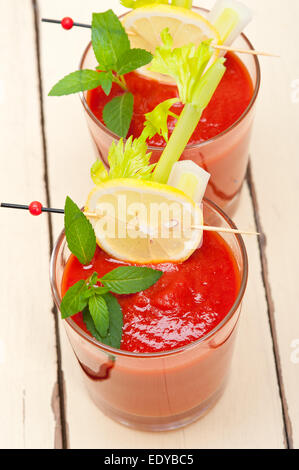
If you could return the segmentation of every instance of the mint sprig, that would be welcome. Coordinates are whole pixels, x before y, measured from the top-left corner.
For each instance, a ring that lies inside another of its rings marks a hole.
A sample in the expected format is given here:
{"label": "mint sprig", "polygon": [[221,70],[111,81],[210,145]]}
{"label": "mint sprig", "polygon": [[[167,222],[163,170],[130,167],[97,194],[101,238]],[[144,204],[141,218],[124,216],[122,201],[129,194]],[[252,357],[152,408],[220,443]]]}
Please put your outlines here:
{"label": "mint sprig", "polygon": [[[116,348],[120,347],[123,322],[121,309],[117,300],[109,291],[118,294],[132,294],[146,289],[155,283],[161,276],[163,272],[146,267],[122,266],[112,270],[101,278],[96,271],[87,280],[80,280],[68,289],[63,298],[60,305],[61,317],[65,319],[83,311],[83,318],[88,329],[94,337],[100,341]],[[71,198],[67,197],[65,204],[65,234],[69,249],[83,265],[90,263],[94,255],[96,247],[96,238],[94,230],[87,218]]]}
{"label": "mint sprig", "polygon": [[95,271],[87,280],[80,280],[67,290],[60,305],[61,315],[63,319],[70,317],[82,311],[83,315],[83,319],[89,332],[98,340],[103,343],[116,348],[120,348],[123,324],[123,318],[121,308],[118,301],[111,293],[115,293],[120,295],[137,293],[148,288],[157,282],[164,272],[152,268],[133,266],[122,266],[112,270],[100,278]]}
{"label": "mint sprig", "polygon": [[103,117],[105,125],[112,131],[122,137],[126,137],[131,121],[133,113],[133,96],[129,91],[125,80],[124,75],[149,63],[153,57],[151,53],[145,50],[131,48],[130,42],[127,34],[119,19],[112,10],[101,13],[93,13],[92,18],[92,45],[95,56],[98,62],[97,70],[88,70],[88,69],[76,71],[67,75],[54,86],[49,93],[49,96],[60,96],[90,90],[102,85],[103,90],[107,96],[110,94],[113,81],[116,83],[124,90],[124,95],[113,99],[107,103],[103,111]]}

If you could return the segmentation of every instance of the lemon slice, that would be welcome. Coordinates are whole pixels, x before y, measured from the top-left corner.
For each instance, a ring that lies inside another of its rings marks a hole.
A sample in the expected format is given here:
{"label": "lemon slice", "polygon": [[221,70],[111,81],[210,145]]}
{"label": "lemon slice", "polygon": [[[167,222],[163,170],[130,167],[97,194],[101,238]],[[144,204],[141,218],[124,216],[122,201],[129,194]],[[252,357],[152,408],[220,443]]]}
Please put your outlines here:
{"label": "lemon slice", "polygon": [[202,231],[192,229],[192,225],[203,225],[203,216],[200,207],[194,203],[192,199],[176,188],[158,183],[133,179],[115,179],[104,182],[100,185],[94,187],[90,193],[86,202],[85,211],[95,231],[98,245],[111,256],[120,260],[141,264],[168,262],[180,262],[186,260],[200,245],[202,238]]}
{"label": "lemon slice", "polygon": [[[142,48],[154,53],[156,48],[162,44],[160,36],[162,30],[167,27],[174,41],[172,46],[179,47],[191,43],[198,45],[204,40],[208,39],[212,39],[214,43],[220,43],[220,36],[216,29],[205,17],[194,11],[183,8],[163,4],[159,5],[155,4],[135,9],[124,16],[122,23],[129,35],[132,48]],[[148,65],[137,70],[142,74],[157,80],[172,84],[175,84],[174,80],[170,77],[150,71]],[[219,52],[215,50],[215,59]]]}

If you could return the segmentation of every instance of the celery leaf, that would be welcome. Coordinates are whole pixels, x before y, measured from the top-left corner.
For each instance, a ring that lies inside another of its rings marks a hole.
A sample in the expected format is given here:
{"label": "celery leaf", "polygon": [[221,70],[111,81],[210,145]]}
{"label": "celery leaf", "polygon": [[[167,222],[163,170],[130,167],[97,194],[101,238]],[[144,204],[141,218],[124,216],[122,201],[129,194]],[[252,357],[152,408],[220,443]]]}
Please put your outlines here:
{"label": "celery leaf", "polygon": [[209,41],[202,42],[197,48],[194,44],[183,45],[182,47],[173,49],[173,40],[167,27],[161,32],[162,46],[157,48],[152,62],[150,66],[150,70],[160,73],[169,75],[175,79],[178,87],[180,99],[183,104],[192,103],[193,94],[194,90],[208,63],[212,56],[213,52]]}

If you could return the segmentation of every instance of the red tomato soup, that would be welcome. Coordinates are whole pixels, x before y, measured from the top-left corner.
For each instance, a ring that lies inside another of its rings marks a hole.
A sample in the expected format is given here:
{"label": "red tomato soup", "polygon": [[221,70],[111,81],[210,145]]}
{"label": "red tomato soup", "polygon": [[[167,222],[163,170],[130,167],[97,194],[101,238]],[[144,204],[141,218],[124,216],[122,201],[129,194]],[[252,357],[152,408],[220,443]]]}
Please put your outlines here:
{"label": "red tomato soup", "polygon": [[[249,74],[246,68],[234,53],[228,53],[226,57],[226,66],[227,70],[210,103],[205,110],[199,123],[189,142],[191,144],[196,144],[212,138],[224,131],[236,122],[246,109],[251,101],[253,94],[253,85]],[[128,134],[138,138],[143,129],[144,114],[151,111],[160,103],[167,99],[178,96],[177,87],[146,78],[135,72],[126,75],[126,80],[129,90],[134,96],[134,114]],[[94,115],[104,124],[102,115],[104,106],[112,98],[123,94],[123,90],[115,83],[108,98],[100,87],[87,92],[87,102]],[[164,139],[157,135],[147,142],[151,145],[160,147],[165,145]],[[180,103],[171,107],[172,111],[178,115],[184,106]],[[172,116],[168,121],[170,135],[176,122]]]}
{"label": "red tomato soup", "polygon": [[[122,309],[124,320],[123,336],[121,346],[122,350],[140,353],[160,352],[179,348],[197,340],[208,333],[220,323],[232,307],[236,299],[240,283],[238,272],[233,256],[228,246],[217,233],[204,233],[204,241],[202,247],[194,252],[192,256],[184,262],[176,264],[170,263],[159,264],[151,267],[163,270],[163,274],[157,283],[145,291],[131,295],[121,295],[117,296]],[[89,269],[85,269],[79,262],[75,256],[71,256],[65,268],[62,287],[62,295],[78,280],[87,278],[95,271],[101,276],[121,265],[128,264],[112,259],[98,247]],[[87,332],[81,313],[73,317],[74,321]]]}

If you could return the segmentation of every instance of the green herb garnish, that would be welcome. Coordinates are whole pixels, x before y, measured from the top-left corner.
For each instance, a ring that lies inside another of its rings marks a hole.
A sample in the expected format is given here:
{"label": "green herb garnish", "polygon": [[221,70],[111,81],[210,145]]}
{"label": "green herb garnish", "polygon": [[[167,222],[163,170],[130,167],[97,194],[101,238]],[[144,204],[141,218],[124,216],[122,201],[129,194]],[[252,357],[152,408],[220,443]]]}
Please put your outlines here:
{"label": "green herb garnish", "polygon": [[[60,307],[61,315],[63,319],[70,317],[82,311],[85,324],[92,335],[101,342],[116,348],[120,347],[123,323],[121,308],[117,300],[112,294],[132,294],[147,289],[158,281],[162,275],[162,271],[146,267],[130,266],[121,266],[109,272],[100,278],[95,271],[87,280],[80,280],[68,289],[63,298]],[[67,196],[65,206],[65,233],[69,249],[78,259],[83,264],[88,264],[93,258],[96,247],[96,237],[92,226],[86,217],[76,204]]]}
{"label": "green herb garnish", "polygon": [[[121,309],[117,300],[111,293],[122,294],[131,294],[139,292],[148,288],[157,282],[163,274],[161,271],[146,267],[128,266],[122,266],[111,271],[101,278],[95,273],[85,281],[81,280],[68,289],[62,300],[60,307],[62,319],[65,319],[83,311],[83,319],[88,329],[93,336],[100,341],[113,347],[119,348],[121,340],[123,322]],[[97,283],[101,283],[104,286],[98,286]]]}
{"label": "green herb garnish", "polygon": [[92,259],[94,255],[96,247],[96,237],[92,225],[79,208],[68,196],[65,202],[65,215],[64,219],[65,225],[65,234],[68,246],[71,252],[77,257],[81,264],[87,265]]}
{"label": "green herb garnish", "polygon": [[94,183],[97,185],[109,179],[122,178],[135,178],[147,180],[151,179],[153,170],[157,164],[150,164],[151,153],[147,152],[148,148],[146,142],[147,139],[152,137],[156,134],[162,135],[166,142],[168,141],[168,131],[167,120],[169,115],[173,116],[178,119],[176,115],[170,111],[171,106],[180,100],[177,98],[171,98],[157,105],[153,111],[145,114],[145,119],[144,128],[141,134],[138,138],[133,139],[133,135],[129,137],[125,144],[121,138],[117,144],[113,142],[110,147],[108,157],[108,161],[110,169],[109,174],[102,161],[96,160],[91,169],[91,177]]}
{"label": "green herb garnish", "polygon": [[168,121],[168,116],[172,116],[178,119],[178,116],[177,116],[169,110],[175,103],[179,102],[179,98],[172,98],[162,102],[156,106],[153,111],[145,114],[146,119],[144,125],[144,129],[141,135],[141,137],[145,139],[150,138],[156,134],[158,134],[163,137],[166,142],[168,142],[168,126],[167,119]]}
{"label": "green herb garnish", "polygon": [[89,332],[99,341],[109,346],[119,349],[120,347],[122,334],[123,322],[123,318],[121,308],[117,299],[111,294],[107,292],[103,297],[108,307],[109,315],[109,329],[106,336],[101,336],[95,325],[89,310],[87,306],[83,311],[83,320]]}
{"label": "green herb garnish", "polygon": [[90,314],[94,322],[96,329],[102,337],[106,337],[109,327],[109,313],[107,305],[102,295],[98,295],[97,296],[95,292],[89,299],[88,305]]}
{"label": "green herb garnish", "polygon": [[85,69],[74,72],[66,76],[59,81],[50,91],[49,96],[61,96],[76,93],[84,90],[88,90],[93,89],[97,87],[103,83],[103,78],[102,74],[92,70]]}
{"label": "green herb garnish", "polygon": [[152,285],[158,281],[162,274],[161,271],[146,267],[130,266],[121,266],[111,271],[105,275],[100,279],[104,286],[114,293],[119,294],[130,294],[139,292],[148,288]]}
{"label": "green herb garnish", "polygon": [[127,135],[130,125],[132,117],[133,111],[133,105],[134,99],[132,93],[126,92],[122,95],[114,98],[109,102],[106,105],[103,110],[103,118],[106,126],[118,135],[125,137]]}
{"label": "green herb garnish", "polygon": [[90,90],[101,85],[107,97],[110,93],[113,82],[117,83],[125,92],[123,96],[115,98],[107,103],[103,111],[103,118],[106,126],[118,135],[122,137],[126,137],[132,117],[133,111],[133,95],[128,90],[124,75],[149,63],[152,59],[152,54],[146,50],[131,48],[128,36],[120,21],[111,9],[102,13],[93,13],[92,20],[92,45],[95,56],[98,62],[97,71],[93,70],[80,70],[67,75],[54,86],[49,93],[49,96],[60,96]]}
{"label": "green herb garnish", "polygon": [[99,184],[108,179],[121,178],[127,178],[150,179],[155,164],[149,164],[151,153],[147,153],[147,147],[144,134],[137,139],[133,139],[131,135],[124,145],[123,139],[120,139],[118,143],[113,142],[109,150],[108,159],[110,169],[108,173],[104,165],[100,160],[96,160],[91,169],[91,178],[96,185]]}

